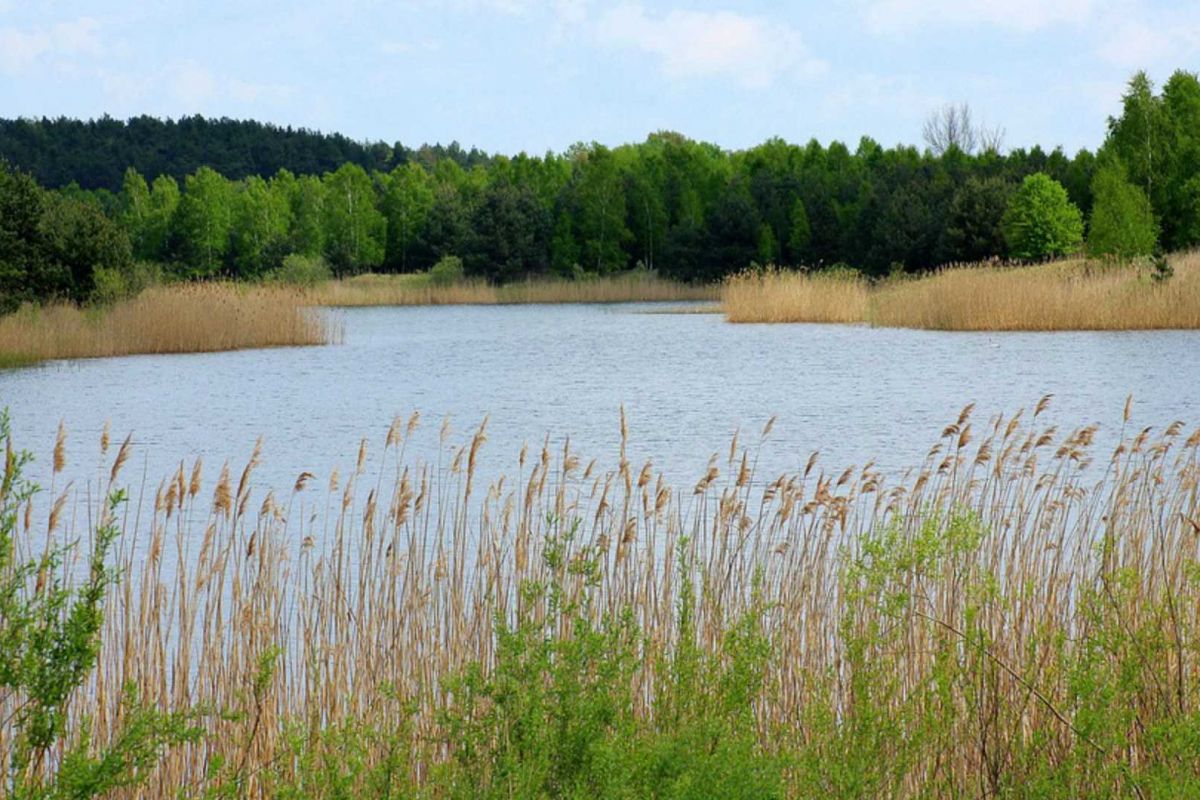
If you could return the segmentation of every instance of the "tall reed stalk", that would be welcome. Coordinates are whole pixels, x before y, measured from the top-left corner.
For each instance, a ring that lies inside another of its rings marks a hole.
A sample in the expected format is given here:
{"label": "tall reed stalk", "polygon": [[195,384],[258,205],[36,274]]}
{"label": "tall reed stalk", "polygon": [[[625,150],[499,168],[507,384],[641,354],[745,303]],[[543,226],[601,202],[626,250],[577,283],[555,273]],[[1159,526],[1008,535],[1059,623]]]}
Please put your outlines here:
{"label": "tall reed stalk", "polygon": [[[115,560],[125,576],[107,606],[99,665],[71,702],[72,738],[88,727],[97,747],[110,739],[122,717],[121,686],[137,685],[143,701],[169,711],[202,709],[203,739],[170,749],[131,798],[194,795],[219,785],[244,796],[348,796],[408,792],[435,796],[564,795],[568,785],[593,793],[626,775],[670,797],[684,779],[667,767],[688,752],[708,767],[686,775],[717,793],[776,775],[769,797],[1184,796],[1200,783],[1200,499],[1200,430],[1137,428],[1127,405],[1116,450],[1096,453],[1096,425],[1063,431],[1045,422],[1046,397],[1032,411],[980,419],[969,405],[913,469],[887,477],[870,463],[829,471],[814,454],[799,472],[763,476],[754,467],[771,425],[749,443],[736,436],[691,486],[670,486],[652,465],[628,461],[623,418],[619,461],[605,468],[570,449],[528,448],[507,475],[483,485],[477,465],[487,426],[448,450],[445,470],[410,460],[404,449],[420,420],[397,418],[377,445],[365,440],[350,468],[318,476],[304,471],[290,487],[257,487],[258,448],[245,466],[207,482],[199,460],[165,477],[144,505],[128,506]],[[34,502],[21,531],[27,551],[85,533],[94,510],[69,489]],[[105,481],[118,486],[129,445],[110,449],[105,437]],[[719,764],[768,764],[728,777]],[[0,696],[0,719],[21,701]],[[0,759],[12,744],[0,726]]]}

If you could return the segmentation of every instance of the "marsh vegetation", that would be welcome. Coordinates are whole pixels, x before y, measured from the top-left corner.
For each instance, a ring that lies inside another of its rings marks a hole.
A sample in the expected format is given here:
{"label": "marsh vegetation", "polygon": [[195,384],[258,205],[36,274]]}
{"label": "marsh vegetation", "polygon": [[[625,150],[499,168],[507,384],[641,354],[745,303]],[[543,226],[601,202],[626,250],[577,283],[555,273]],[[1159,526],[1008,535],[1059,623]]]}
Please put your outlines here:
{"label": "marsh vegetation", "polygon": [[[89,552],[100,553],[119,584],[106,582],[93,636],[97,656],[53,710],[59,723],[49,740],[28,738],[40,701],[34,687],[9,680],[0,711],[18,724],[0,731],[8,791],[41,791],[72,784],[94,762],[141,784],[130,796],[402,797],[723,796],[1184,796],[1197,790],[1195,738],[1200,717],[1198,577],[1200,433],[1177,422],[1156,433],[1137,426],[1127,403],[1116,450],[1095,452],[1096,425],[1062,431],[1043,422],[1048,397],[1028,411],[982,419],[969,406],[947,426],[925,460],[900,475],[882,475],[871,466],[826,470],[815,455],[796,473],[758,475],[756,453],[770,443],[771,423],[749,441],[735,437],[691,484],[670,486],[651,464],[628,460],[623,419],[620,458],[603,466],[566,447],[525,449],[507,475],[481,484],[476,465],[487,436],[486,422],[464,442],[447,438],[442,469],[405,456],[419,417],[397,418],[379,442],[364,440],[347,473],[300,473],[292,486],[257,487],[258,454],[207,484],[199,463],[183,463],[139,504],[121,502],[129,442],[100,441],[106,497],[94,508],[72,486],[30,495],[16,446],[8,452],[1,517],[11,554],[0,577],[21,603],[84,579]],[[74,451],[62,430],[51,458],[55,475]],[[6,660],[22,639],[5,637]]]}

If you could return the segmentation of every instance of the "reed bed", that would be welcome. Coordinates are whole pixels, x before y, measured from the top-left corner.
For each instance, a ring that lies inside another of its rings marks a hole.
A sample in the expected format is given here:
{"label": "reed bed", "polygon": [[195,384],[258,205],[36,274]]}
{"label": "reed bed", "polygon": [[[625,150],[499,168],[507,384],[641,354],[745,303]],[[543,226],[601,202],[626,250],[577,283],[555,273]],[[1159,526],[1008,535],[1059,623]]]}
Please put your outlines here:
{"label": "reed bed", "polygon": [[1025,267],[966,265],[948,267],[926,276],[870,284],[859,282],[849,284],[804,273],[773,272],[739,277],[727,283],[722,297],[727,319],[734,322],[864,322],[876,326],[947,330],[1028,331],[1081,330],[1200,329],[1200,254],[1190,253],[1171,257],[1175,275],[1166,281],[1153,280],[1149,267],[1088,261],[1079,259]]}
{"label": "reed bed", "polygon": [[322,344],[338,340],[341,334],[336,322],[307,308],[299,291],[277,287],[253,287],[216,283],[159,286],[111,306],[86,309],[68,304],[24,308],[0,319],[0,363],[7,358],[17,363],[48,359],[101,357],[132,354],[208,352],[246,348]]}
{"label": "reed bed", "polygon": [[870,291],[868,282],[863,278],[844,275],[811,274],[771,269],[763,272],[746,272],[730,278],[723,286],[722,303],[727,320],[731,322],[791,322],[851,323],[867,321]]}
{"label": "reed bed", "polygon": [[[47,778],[87,727],[92,752],[116,740],[129,715],[127,685],[151,708],[195,714],[201,736],[178,743],[140,773],[145,785],[113,796],[166,798],[222,791],[239,796],[604,796],[612,780],[644,780],[624,796],[1053,797],[1184,796],[1200,785],[1200,610],[1196,583],[1200,568],[1200,433],[1176,423],[1157,433],[1132,426],[1128,404],[1117,449],[1095,453],[1096,425],[1061,432],[1042,418],[1048,398],[1030,412],[977,420],[970,406],[947,427],[922,464],[890,478],[868,464],[827,472],[815,452],[796,474],[757,475],[754,459],[772,427],[748,444],[736,436],[691,486],[670,487],[650,464],[631,464],[624,455],[606,469],[565,447],[524,450],[509,476],[479,486],[476,466],[487,423],[460,445],[446,440],[446,469],[409,461],[404,450],[419,418],[396,419],[378,446],[364,440],[353,466],[264,491],[253,480],[258,458],[210,483],[198,461],[165,478],[142,506],[92,507],[68,491],[10,510],[26,553],[115,520],[125,531],[114,558],[124,577],[107,602],[98,664],[72,698],[66,741],[40,762]],[[130,444],[111,449],[101,442],[109,488],[119,485]],[[23,698],[0,692],[0,718],[12,719]],[[0,725],[0,757],[8,763],[15,737]],[[56,472],[67,450],[61,436],[53,457]]]}
{"label": "reed bed", "polygon": [[324,283],[310,290],[308,296],[311,304],[327,306],[398,306],[417,305],[599,303],[711,300],[718,298],[719,289],[715,287],[697,286],[640,275],[624,275],[588,280],[530,280],[499,285],[476,280],[467,280],[441,285],[431,281],[424,275],[380,275],[372,274]]}

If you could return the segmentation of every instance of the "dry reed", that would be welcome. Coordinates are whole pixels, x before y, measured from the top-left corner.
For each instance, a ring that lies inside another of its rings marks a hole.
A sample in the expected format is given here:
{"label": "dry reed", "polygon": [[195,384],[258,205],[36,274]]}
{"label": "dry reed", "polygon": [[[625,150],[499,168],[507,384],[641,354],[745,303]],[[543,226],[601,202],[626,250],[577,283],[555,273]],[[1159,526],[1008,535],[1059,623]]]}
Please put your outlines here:
{"label": "dry reed", "polygon": [[[860,720],[883,720],[893,732],[870,741],[870,764],[897,771],[894,796],[930,796],[933,780],[947,796],[991,795],[990,775],[1022,775],[1024,752],[1053,765],[1081,750],[1118,771],[1136,769],[1162,756],[1147,722],[1189,712],[1200,702],[1200,606],[1189,589],[1200,553],[1199,436],[1176,423],[1157,436],[1131,428],[1111,457],[1093,453],[1096,428],[1061,432],[1039,419],[1045,400],[1031,413],[976,421],[969,406],[945,431],[925,462],[891,481],[868,465],[826,473],[813,455],[800,473],[754,475],[755,451],[736,440],[694,486],[670,488],[652,468],[624,458],[603,472],[570,451],[533,450],[507,478],[474,488],[474,467],[485,429],[451,452],[447,472],[405,459],[404,444],[417,422],[397,419],[373,462],[361,447],[353,470],[322,480],[305,471],[292,487],[261,494],[253,484],[254,456],[235,484],[227,467],[215,486],[201,487],[199,466],[165,477],[143,515],[131,511],[118,559],[126,575],[103,630],[102,663],[74,701],[73,731],[89,716],[97,743],[110,739],[121,715],[119,687],[130,681],[161,708],[243,708],[263,653],[278,645],[283,653],[254,714],[209,718],[204,741],[172,750],[137,796],[166,798],[201,791],[215,757],[250,765],[247,794],[269,794],[268,775],[300,768],[286,756],[288,723],[312,730],[358,719],[407,731],[418,783],[455,752],[437,713],[457,702],[442,682],[471,663],[495,664],[497,617],[511,620],[526,600],[521,586],[559,580],[568,598],[584,591],[583,575],[542,559],[547,539],[580,522],[566,562],[589,553],[600,560],[594,614],[631,609],[644,635],[644,667],[635,673],[638,714],[651,714],[662,659],[679,644],[682,594],[694,590],[696,645],[719,653],[725,631],[745,613],[757,614],[770,641],[770,656],[755,708],[766,747],[818,747],[817,764],[837,765]],[[1134,665],[1153,678],[1117,701],[1135,715],[1118,750],[1079,727],[1078,678],[1054,668],[1070,656],[1113,675]],[[1111,600],[1125,629],[1155,636],[1128,652],[1111,643],[1097,648],[1097,611]],[[935,736],[919,737],[906,727],[930,715],[942,721]],[[977,538],[955,528],[964,513],[979,521]],[[825,752],[817,720],[840,730]],[[400,706],[381,701],[382,684],[405,700]],[[1,718],[18,698],[0,698]],[[11,744],[0,730],[0,759]]]}
{"label": "dry reed", "polygon": [[868,308],[869,287],[866,280],[852,276],[797,273],[772,269],[764,272],[746,272],[733,277],[724,284],[722,301],[727,320],[731,322],[802,322],[847,323],[865,321]]}
{"label": "dry reed", "polygon": [[638,275],[621,275],[590,280],[533,280],[497,285],[477,280],[466,280],[444,285],[433,283],[424,275],[383,275],[371,274],[326,283],[309,290],[309,301],[315,305],[334,306],[398,306],[417,305],[599,303],[712,300],[719,296],[718,287],[698,286]]}
{"label": "dry reed", "polygon": [[98,357],[132,354],[205,352],[261,347],[322,344],[339,339],[341,331],[333,320],[306,307],[300,291],[277,287],[252,287],[229,284],[183,284],[148,289],[138,296],[107,307],[84,309],[68,304],[24,308],[0,319],[0,356],[26,362],[45,359]]}
{"label": "dry reed", "polygon": [[952,266],[922,277],[886,281],[873,285],[837,281],[800,273],[775,272],[741,276],[726,283],[722,300],[728,320],[735,322],[865,322],[876,326],[950,330],[1044,331],[1065,330],[1200,329],[1200,253],[1173,255],[1174,278],[1156,282],[1147,267],[1072,260],[1027,267],[999,267],[987,265]]}

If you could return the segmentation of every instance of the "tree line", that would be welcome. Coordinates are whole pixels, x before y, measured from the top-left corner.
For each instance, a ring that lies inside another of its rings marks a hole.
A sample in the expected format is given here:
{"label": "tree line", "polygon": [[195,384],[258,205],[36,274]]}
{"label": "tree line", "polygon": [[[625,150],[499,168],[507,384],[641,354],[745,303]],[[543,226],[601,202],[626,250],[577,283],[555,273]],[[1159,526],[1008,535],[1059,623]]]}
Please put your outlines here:
{"label": "tree line", "polygon": [[[852,150],[841,143],[796,145],[777,139],[734,153],[666,131],[618,148],[579,143],[561,154],[502,156],[445,148],[363,150],[328,170],[297,171],[284,164],[266,176],[242,163],[227,175],[205,163],[179,178],[169,170],[153,176],[129,165],[116,188],[85,188],[82,180],[45,190],[22,160],[0,171],[0,302],[9,307],[23,300],[59,296],[85,300],[95,289],[94,267],[120,271],[137,262],[157,262],[179,277],[255,279],[276,269],[290,253],[325,260],[337,275],[425,270],[445,256],[460,257],[468,274],[500,282],[531,276],[601,275],[640,266],[671,278],[710,282],[757,262],[821,267],[846,264],[872,275],[995,258],[1033,260],[1074,252],[1086,241],[1092,253],[1128,256],[1200,244],[1200,80],[1180,70],[1158,91],[1142,72],[1129,81],[1120,116],[1110,119],[1105,143],[1096,153],[1017,148],[1001,153],[998,132],[975,130],[961,108],[944,110],[927,125],[927,147],[884,147],[866,137]],[[278,136],[280,128],[236,123],[248,140]]]}

